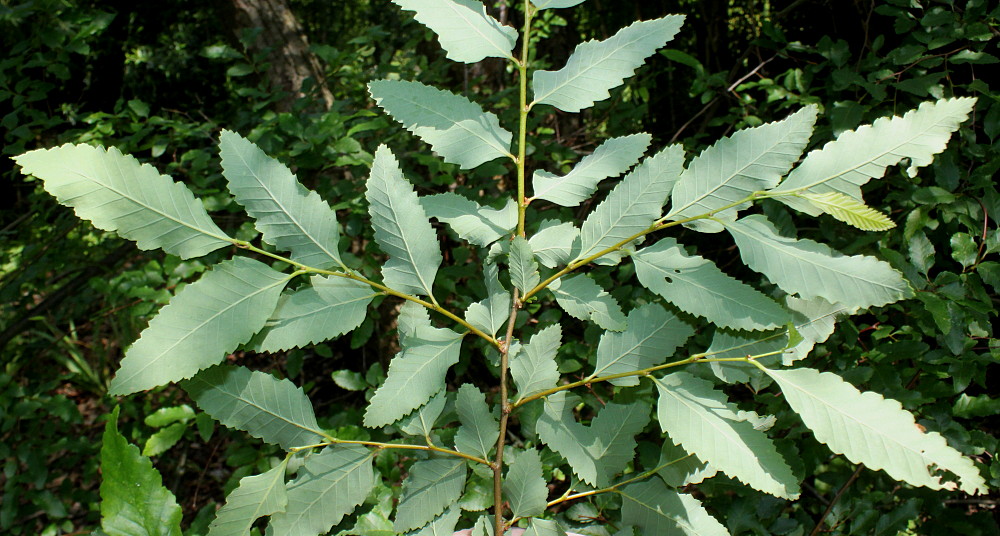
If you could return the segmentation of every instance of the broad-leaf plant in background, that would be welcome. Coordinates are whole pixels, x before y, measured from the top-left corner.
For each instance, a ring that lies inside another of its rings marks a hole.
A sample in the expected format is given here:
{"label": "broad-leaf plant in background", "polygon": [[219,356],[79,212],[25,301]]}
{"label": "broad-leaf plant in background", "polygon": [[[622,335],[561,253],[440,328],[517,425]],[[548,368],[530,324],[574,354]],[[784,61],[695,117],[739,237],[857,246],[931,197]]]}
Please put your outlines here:
{"label": "broad-leaf plant in background", "polygon": [[[850,460],[914,486],[982,493],[987,487],[976,465],[934,432],[924,432],[897,401],[859,390],[837,375],[808,367],[809,352],[833,333],[837,318],[913,297],[901,274],[876,257],[843,255],[824,244],[791,236],[754,207],[757,200],[774,199],[807,216],[826,214],[865,231],[887,231],[894,221],[864,203],[861,187],[900,163],[911,175],[930,163],[974,109],[972,98],[943,99],[844,133],[819,149],[806,151],[820,109],[808,105],[780,121],[738,131],[694,156],[678,145],[650,149],[651,136],[641,133],[609,139],[567,171],[529,159],[529,115],[580,112],[603,100],[682,28],[683,15],[636,22],[604,40],[581,43],[560,70],[531,70],[533,19],[542,10],[573,7],[583,0],[525,0],[522,33],[492,18],[478,0],[392,0],[437,34],[448,59],[467,64],[498,57],[509,61],[519,86],[518,124],[508,125],[469,98],[417,82],[379,79],[368,86],[375,102],[445,161],[466,170],[500,159],[511,168],[512,199],[482,204],[455,192],[418,196],[388,145],[378,147],[365,188],[375,241],[385,258],[380,273],[363,273],[341,252],[341,224],[327,201],[300,184],[290,169],[235,132],[223,131],[219,145],[229,191],[255,222],[261,244],[232,238],[219,228],[188,188],[113,148],[71,145],[24,153],[15,160],[57,198],[95,226],[187,260],[233,245],[236,254],[176,293],[127,352],[111,386],[115,395],[127,395],[177,382],[212,418],[285,450],[284,459],[268,471],[241,479],[210,527],[211,536],[247,534],[266,517],[266,534],[447,534],[464,527],[481,536],[524,527],[529,534],[729,534],[687,486],[723,477],[783,499],[798,499],[801,479],[791,455],[768,434],[775,420],[752,411],[753,400],[730,398],[733,384],[748,384],[758,396],[779,393],[821,443]],[[398,349],[381,384],[371,386],[362,424],[390,438],[384,441],[343,437],[321,425],[304,390],[290,381],[226,361],[233,351],[278,352],[334,339],[361,326],[373,301],[398,301]],[[102,456],[103,530],[109,534],[180,534],[180,510],[148,461],[117,432],[117,411],[108,423]],[[445,257],[432,218],[475,248],[485,292],[457,311],[435,286]],[[715,234],[735,244],[743,263],[765,282],[740,280],[683,244],[681,231]],[[396,504],[377,498],[370,514],[354,514],[382,488],[374,466],[381,453],[409,451]],[[601,333],[581,376],[567,376],[564,345],[575,321]],[[633,275],[646,291],[625,311],[608,282]],[[566,514],[568,507],[591,501],[616,514],[590,525]],[[658,463],[641,463],[635,451],[640,433],[661,437]],[[711,334],[708,346],[689,352],[693,334]],[[581,222],[559,207],[588,207]]]}

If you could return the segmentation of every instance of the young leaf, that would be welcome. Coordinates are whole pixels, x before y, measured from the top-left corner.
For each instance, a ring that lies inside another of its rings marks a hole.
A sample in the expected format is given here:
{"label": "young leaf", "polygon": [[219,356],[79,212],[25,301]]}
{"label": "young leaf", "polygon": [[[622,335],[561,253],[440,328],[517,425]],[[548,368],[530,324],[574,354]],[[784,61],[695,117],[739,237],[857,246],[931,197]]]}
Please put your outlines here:
{"label": "young leaf", "polygon": [[341,277],[314,276],[311,280],[311,285],[280,296],[275,310],[262,329],[248,344],[248,348],[258,351],[273,353],[314,344],[338,337],[358,327],[364,320],[367,314],[367,307],[377,294],[369,285]]}
{"label": "young leaf", "polygon": [[[745,198],[754,192],[773,188],[800,157],[810,138],[818,111],[817,106],[808,106],[784,120],[738,131],[730,137],[724,138],[693,159],[674,186],[671,197],[672,205],[666,219],[676,221],[712,212]],[[697,220],[685,224],[703,232],[718,232],[723,230],[722,226],[712,220]],[[715,218],[735,221],[737,212],[750,204],[746,203],[715,214]]]}
{"label": "young leaf", "polygon": [[532,3],[538,10],[558,8],[566,8],[575,6],[580,4],[585,0],[537,0],[532,2]]}
{"label": "young leaf", "polygon": [[637,251],[633,255],[637,277],[641,284],[686,312],[703,317],[720,326],[749,330],[769,330],[782,326],[789,321],[789,315],[772,299],[722,272],[713,262],[696,255],[688,255],[675,239],[667,237],[650,246]]}
{"label": "young leaf", "polygon": [[535,255],[542,265],[551,268],[566,264],[578,254],[581,245],[580,240],[580,230],[571,223],[562,223],[556,220],[545,220],[540,225],[539,230],[530,237],[528,241]]}
{"label": "young leaf", "polygon": [[591,154],[585,157],[567,174],[561,177],[544,171],[536,171],[533,176],[532,185],[535,199],[547,200],[560,205],[570,207],[578,205],[592,196],[596,190],[599,182],[607,178],[620,175],[633,166],[642,156],[651,141],[650,134],[641,133],[607,140],[603,143]]}
{"label": "young leaf", "polygon": [[487,14],[485,6],[479,0],[391,0],[404,10],[415,12],[414,18],[437,34],[442,47],[447,53],[446,57],[454,61],[468,63],[476,63],[488,57],[508,58],[513,59],[511,53],[518,39],[518,32],[513,28],[506,26]]}
{"label": "young leaf", "polygon": [[538,271],[538,265],[534,258],[533,253],[529,244],[525,238],[518,236],[511,243],[509,253],[509,259],[511,283],[517,288],[521,290],[522,294],[532,289],[539,283],[540,279]]}
{"label": "young leaf", "polygon": [[884,214],[868,206],[854,198],[837,192],[829,192],[820,194],[805,192],[797,195],[807,200],[814,206],[823,212],[831,215],[836,219],[866,231],[884,231],[892,228],[897,225]]}
{"label": "young leaf", "polygon": [[340,445],[326,448],[320,452],[307,457],[298,477],[287,485],[288,506],[285,511],[273,515],[267,532],[286,536],[313,536],[326,533],[365,500],[375,486],[375,474],[372,465],[372,455],[366,448],[353,445]]}
{"label": "young leaf", "polygon": [[912,414],[903,409],[900,403],[871,392],[861,392],[834,373],[821,373],[812,369],[802,368],[786,370],[765,370],[782,389],[783,396],[813,432],[817,440],[828,445],[832,451],[843,454],[854,463],[863,463],[870,468],[883,470],[895,479],[934,489],[950,488],[931,468],[948,471],[959,477],[958,488],[970,495],[987,491],[986,483],[972,461],[948,445],[943,437],[935,432],[920,432]]}
{"label": "young leaf", "polygon": [[340,257],[338,246],[339,232],[336,214],[318,194],[305,188],[285,165],[267,155],[258,147],[235,132],[224,130],[220,138],[220,150],[224,175],[237,202],[244,206],[251,217],[255,218],[255,226],[262,234],[263,240],[282,250],[290,251],[293,260],[314,268],[345,267]]}
{"label": "young leaf", "polygon": [[466,473],[466,463],[460,459],[432,459],[415,462],[412,466],[408,477],[404,480],[402,496],[397,507],[397,511],[393,527],[398,532],[403,532],[424,526],[458,500],[464,488]]}
{"label": "young leaf", "polygon": [[486,112],[477,104],[461,96],[416,82],[389,80],[369,82],[369,92],[378,104],[405,127],[431,146],[438,155],[447,162],[457,164],[464,169],[470,169],[500,157],[512,157],[509,151],[513,134],[500,126],[499,119],[495,114]]}
{"label": "young leaf", "polygon": [[488,297],[484,300],[470,305],[466,313],[466,320],[472,325],[482,330],[492,336],[509,320],[511,301],[511,295],[499,282],[499,270],[496,264],[486,262],[483,267]]}
{"label": "young leaf", "polygon": [[110,536],[182,536],[180,527],[182,512],[174,497],[162,484],[161,477],[148,458],[141,456],[137,447],[130,444],[118,429],[117,424],[120,408],[116,406],[106,424],[101,451],[101,466],[102,478],[100,486],[102,530]]}
{"label": "young leaf", "polygon": [[452,192],[429,196],[420,197],[420,202],[428,216],[448,224],[459,237],[481,247],[487,247],[501,237],[508,235],[517,225],[517,203],[511,198],[502,210],[489,207],[483,207],[474,201]]}
{"label": "young leaf", "polygon": [[[600,341],[597,351],[597,364],[590,378],[632,372],[659,364],[668,357],[694,333],[693,328],[658,304],[646,304],[633,310],[628,317],[626,330],[622,332],[605,332]],[[636,376],[613,379],[611,383],[621,386],[638,385],[639,381]]]}
{"label": "young leaf", "polygon": [[609,39],[602,41],[589,41],[578,45],[570,57],[565,67],[558,71],[535,71],[532,80],[535,104],[550,104],[563,111],[577,112],[611,96],[609,90],[620,85],[642,65],[647,57],[666,44],[679,30],[684,21],[684,16],[673,15],[648,21],[639,21],[621,30]]}
{"label": "young leaf", "polygon": [[456,450],[486,459],[496,442],[499,431],[499,425],[489,409],[483,393],[473,385],[463,384],[458,391],[456,401],[456,409],[461,425],[455,437]]}
{"label": "young leaf", "polygon": [[912,296],[912,291],[901,275],[886,263],[867,256],[843,256],[823,244],[804,239],[799,240],[780,235],[771,222],[761,215],[751,215],[725,225],[738,246],[743,261],[752,269],[763,274],[785,291],[805,299],[818,298],[852,307],[863,308],[891,303]]}
{"label": "young leaf", "polygon": [[[456,506],[452,506],[428,524],[418,530],[406,534],[406,536],[452,536],[461,515],[462,509]],[[396,532],[392,532],[390,536],[396,536]]]}
{"label": "young leaf", "polygon": [[128,350],[110,387],[110,395],[125,395],[188,378],[203,369],[220,362],[225,356],[250,339],[264,324],[274,308],[289,277],[258,261],[241,256],[221,263],[194,283],[186,286],[152,319],[137,341]]}
{"label": "young leaf", "polygon": [[510,501],[512,513],[515,517],[533,517],[543,514],[547,505],[548,488],[543,477],[541,457],[536,450],[531,449],[519,452],[511,463],[503,484],[504,496]]}
{"label": "young leaf", "polygon": [[262,474],[241,478],[238,487],[227,495],[225,505],[219,509],[209,528],[208,536],[247,536],[258,518],[285,511],[288,501],[285,480],[286,463],[282,463]]}
{"label": "young leaf", "polygon": [[201,409],[226,426],[246,431],[253,436],[286,449],[316,444],[322,440],[323,434],[316,420],[310,401],[302,390],[287,379],[278,379],[266,373],[228,365],[219,365],[200,373],[190,380],[183,383],[183,387]]}
{"label": "young leaf", "polygon": [[430,437],[436,421],[443,411],[447,401],[446,390],[442,390],[435,395],[425,404],[413,412],[400,422],[399,428],[404,434],[417,435],[424,437]]}
{"label": "young leaf", "polygon": [[559,305],[570,315],[581,320],[592,320],[600,327],[614,331],[620,331],[626,328],[626,318],[617,301],[608,293],[589,277],[584,274],[575,274],[555,281],[547,287],[553,292]]}
{"label": "young leaf", "polygon": [[522,350],[513,355],[510,365],[511,374],[518,389],[518,399],[520,400],[556,386],[559,378],[558,367],[555,360],[557,352],[561,344],[561,328],[559,324],[553,324],[537,332],[527,344],[523,345]]}
{"label": "young leaf", "polygon": [[650,480],[625,486],[619,493],[623,497],[622,518],[624,522],[638,526],[644,534],[683,534],[687,536],[729,536],[727,529],[708,513],[698,501],[689,495],[676,492],[666,487],[663,483],[656,480]]}
{"label": "young leaf", "polygon": [[655,380],[659,393],[657,412],[662,431],[669,433],[675,442],[719,470],[759,490],[784,498],[795,499],[799,494],[799,485],[791,469],[766,435],[738,416],[736,407],[727,401],[725,393],[714,389],[710,382],[684,372],[676,372]]}
{"label": "young leaf", "polygon": [[14,157],[24,173],[42,179],[44,189],[57,198],[60,203],[72,207],[79,217],[89,220],[99,229],[116,232],[124,238],[135,241],[141,250],[161,249],[184,259],[202,256],[234,242],[211,219],[203,206],[185,185],[160,174],[151,165],[139,163],[133,156],[122,154],[118,149],[66,144],[55,148],[34,150]]}
{"label": "young leaf", "polygon": [[401,292],[418,295],[432,296],[432,288],[435,277],[442,260],[437,238],[412,186],[404,177],[398,163],[390,150],[382,144],[376,152],[366,191],[376,242],[390,256],[383,268],[383,277],[387,286]]}

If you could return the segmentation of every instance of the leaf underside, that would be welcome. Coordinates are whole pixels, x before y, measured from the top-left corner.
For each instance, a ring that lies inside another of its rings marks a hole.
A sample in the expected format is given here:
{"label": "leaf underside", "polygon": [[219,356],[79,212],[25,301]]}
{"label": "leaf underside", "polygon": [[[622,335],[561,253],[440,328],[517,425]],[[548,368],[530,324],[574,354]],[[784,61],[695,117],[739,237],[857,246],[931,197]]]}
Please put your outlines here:
{"label": "leaf underside", "polygon": [[687,536],[729,536],[727,529],[708,513],[699,501],[689,495],[676,492],[667,488],[663,483],[654,479],[625,486],[620,492],[623,499],[622,511],[623,521],[640,527],[644,534],[683,534]]}
{"label": "leaf underside", "polygon": [[509,58],[518,38],[518,32],[513,28],[504,25],[486,13],[485,5],[477,0],[448,0],[429,2],[425,0],[391,0],[404,10],[415,12],[415,19],[429,28],[438,35],[441,46],[447,53],[446,57],[454,61],[468,63],[476,63],[488,57]]}
{"label": "leaf underside", "polygon": [[561,177],[544,171],[536,171],[532,177],[533,198],[547,200],[562,206],[576,206],[590,198],[596,190],[599,182],[607,178],[617,176],[628,170],[639,160],[651,141],[650,134],[641,133],[607,140],[595,149],[593,153],[585,157],[567,174]]}
{"label": "leaf underside", "polygon": [[555,281],[548,287],[554,294],[559,305],[569,314],[575,318],[582,320],[591,320],[604,329],[615,331],[620,331],[626,328],[626,318],[615,298],[607,292],[588,276],[584,274],[575,274]]}
{"label": "leaf underside", "polygon": [[402,497],[399,502],[393,526],[397,532],[403,532],[424,526],[442,513],[459,499],[464,488],[466,475],[466,465],[462,459],[442,459],[421,460],[412,465],[408,477],[404,480]]}
{"label": "leaf underside", "polygon": [[247,536],[257,519],[284,511],[287,506],[287,493],[284,479],[286,466],[282,463],[262,474],[242,478],[237,487],[227,495],[225,504],[216,512],[216,516],[209,527],[208,536]]}
{"label": "leaf underside", "polygon": [[[694,329],[675,315],[657,304],[646,304],[635,309],[629,313],[625,332],[606,332],[601,338],[597,351],[597,363],[594,371],[590,377],[608,376],[621,373],[633,372],[660,364],[688,339],[694,333]],[[638,385],[639,381],[635,375],[610,380],[613,384],[621,386]]]}
{"label": "leaf underside", "polygon": [[518,389],[518,398],[522,399],[555,387],[559,379],[558,366],[555,359],[561,343],[562,332],[559,324],[553,324],[538,331],[527,344],[522,345],[520,352],[512,353],[510,365],[511,374]]}

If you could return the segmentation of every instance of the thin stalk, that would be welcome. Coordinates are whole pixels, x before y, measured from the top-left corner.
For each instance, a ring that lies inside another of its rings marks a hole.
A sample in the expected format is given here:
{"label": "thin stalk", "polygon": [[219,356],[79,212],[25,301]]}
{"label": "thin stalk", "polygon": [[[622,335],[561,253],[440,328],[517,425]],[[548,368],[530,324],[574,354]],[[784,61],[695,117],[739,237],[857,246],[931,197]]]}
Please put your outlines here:
{"label": "thin stalk", "polygon": [[504,530],[502,485],[503,481],[504,449],[509,418],[513,407],[509,400],[508,389],[509,352],[511,345],[517,312],[520,308],[519,289],[514,288],[512,305],[505,338],[501,348],[500,363],[500,389],[501,411],[495,458],[492,467],[493,471],[495,534],[503,534]]}
{"label": "thin stalk", "polygon": [[530,107],[527,98],[528,70],[531,30],[531,20],[534,14],[532,5],[529,0],[525,0],[525,18],[521,58],[517,65],[519,73],[519,131],[517,164],[518,214],[518,222],[517,235],[525,237],[525,212],[528,204],[525,193],[526,171],[526,154],[527,120]]}
{"label": "thin stalk", "polygon": [[656,474],[664,468],[679,462],[688,457],[687,455],[682,458],[665,463],[642,473],[636,476],[617,483],[608,487],[596,490],[591,490],[574,494],[565,494],[561,497],[547,503],[547,508],[554,506],[558,504],[586,497],[614,491],[621,487],[634,482],[646,479]]}
{"label": "thin stalk", "polygon": [[290,452],[299,452],[305,450],[339,444],[349,444],[366,446],[381,449],[399,449],[429,451],[461,458],[485,465],[490,466],[491,464],[488,460],[457,451],[443,448],[432,445],[398,444],[394,443],[386,443],[371,441],[343,440],[328,437],[325,442],[304,446],[291,448]]}

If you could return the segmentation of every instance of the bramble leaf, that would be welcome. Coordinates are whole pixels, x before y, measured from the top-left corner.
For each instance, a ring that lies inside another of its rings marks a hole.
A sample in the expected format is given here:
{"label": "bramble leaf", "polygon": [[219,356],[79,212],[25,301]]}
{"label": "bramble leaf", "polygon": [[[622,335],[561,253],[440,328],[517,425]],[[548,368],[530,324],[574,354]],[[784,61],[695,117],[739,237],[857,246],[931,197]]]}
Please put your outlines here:
{"label": "bramble leaf", "polygon": [[506,26],[487,14],[485,6],[479,0],[390,0],[404,10],[415,12],[415,19],[429,28],[438,35],[441,46],[447,53],[447,57],[455,62],[476,63],[488,57],[508,58],[513,59],[511,53],[518,39],[518,32],[513,28]]}
{"label": "bramble leaf", "polygon": [[535,171],[532,181],[533,198],[547,200],[560,205],[570,207],[578,205],[592,196],[596,190],[599,182],[607,178],[617,176],[628,170],[639,160],[651,141],[650,134],[641,133],[607,140],[595,149],[593,153],[585,157],[567,174],[560,177],[544,171]]}

